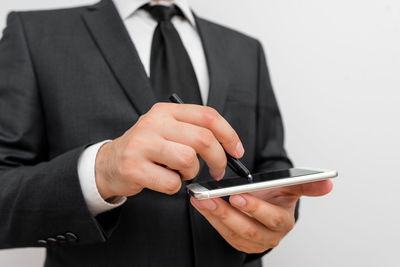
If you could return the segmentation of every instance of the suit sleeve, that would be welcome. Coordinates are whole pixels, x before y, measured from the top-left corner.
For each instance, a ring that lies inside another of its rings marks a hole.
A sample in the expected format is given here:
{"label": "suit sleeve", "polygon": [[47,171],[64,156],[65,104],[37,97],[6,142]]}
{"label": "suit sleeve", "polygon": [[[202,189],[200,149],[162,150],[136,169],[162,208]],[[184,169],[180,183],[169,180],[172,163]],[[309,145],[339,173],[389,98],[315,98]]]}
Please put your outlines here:
{"label": "suit sleeve", "polygon": [[34,70],[19,13],[11,13],[7,20],[7,27],[0,42],[0,248],[9,248],[48,245],[57,245],[59,241],[82,244],[89,243],[104,242],[108,231],[101,226],[101,221],[105,221],[105,226],[114,227],[110,222],[110,217],[97,219],[91,215],[85,203],[80,186],[77,171],[77,165],[78,159],[85,147],[78,147],[49,160],[47,151],[45,117],[40,100],[40,96]]}
{"label": "suit sleeve", "polygon": [[[284,129],[281,114],[273,90],[267,66],[264,52],[261,45],[257,40],[258,58],[258,91],[257,120],[257,130],[256,151],[254,172],[270,171],[274,170],[285,169],[293,167],[292,163],[288,157],[284,147]],[[246,258],[246,262],[249,262],[262,256],[269,252],[269,250],[260,254],[248,254]],[[298,201],[295,211],[295,218],[297,221],[298,215],[299,202]]]}

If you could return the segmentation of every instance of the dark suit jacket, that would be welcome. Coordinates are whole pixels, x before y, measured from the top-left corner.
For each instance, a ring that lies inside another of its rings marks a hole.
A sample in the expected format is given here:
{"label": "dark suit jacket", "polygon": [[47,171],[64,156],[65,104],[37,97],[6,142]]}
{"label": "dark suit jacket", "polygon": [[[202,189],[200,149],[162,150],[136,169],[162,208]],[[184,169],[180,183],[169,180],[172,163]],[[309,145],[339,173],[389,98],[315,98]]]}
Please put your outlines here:
{"label": "dark suit jacket", "polygon": [[[77,174],[77,161],[85,147],[105,139],[112,139],[121,135],[135,123],[140,115],[146,113],[156,101],[142,64],[112,1],[105,0],[93,6],[59,10],[11,13],[0,46],[0,248],[46,246],[47,250],[46,266],[200,266],[242,266],[246,262],[256,259],[261,255],[248,255],[232,248],[189,203],[184,184],[179,193],[170,196],[148,190],[130,198],[122,207],[95,217],[90,214],[83,198]],[[195,16],[206,54],[211,83],[208,105],[220,112],[238,132],[246,151],[243,161],[253,172],[291,167],[283,147],[283,130],[280,113],[272,89],[262,47],[257,40]],[[207,168],[202,161],[197,181],[211,180]],[[226,175],[234,175],[229,169]]]}

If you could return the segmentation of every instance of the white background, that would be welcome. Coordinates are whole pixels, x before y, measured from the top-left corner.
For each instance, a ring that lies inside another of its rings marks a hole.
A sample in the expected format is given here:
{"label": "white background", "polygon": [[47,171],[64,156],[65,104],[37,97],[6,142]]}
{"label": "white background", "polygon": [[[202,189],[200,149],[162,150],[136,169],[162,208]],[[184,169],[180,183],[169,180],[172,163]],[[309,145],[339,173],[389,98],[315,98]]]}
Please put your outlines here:
{"label": "white background", "polygon": [[[321,198],[305,198],[302,203],[300,220],[295,228],[272,253],[264,258],[265,265],[274,267],[297,266],[317,267],[326,266],[399,266],[400,220],[399,216],[400,194],[399,174],[394,171],[399,168],[400,152],[400,40],[400,0],[249,0],[245,1],[231,0],[192,0],[193,9],[200,15],[244,32],[261,40],[265,48],[276,93],[285,119],[287,148],[296,165],[338,169],[341,175],[335,182],[334,191],[328,196]],[[11,10],[50,8],[86,4],[94,1],[76,0],[0,0],[0,27],[4,26],[6,13]],[[24,249],[0,251],[0,266],[41,266],[45,253],[39,249]]]}

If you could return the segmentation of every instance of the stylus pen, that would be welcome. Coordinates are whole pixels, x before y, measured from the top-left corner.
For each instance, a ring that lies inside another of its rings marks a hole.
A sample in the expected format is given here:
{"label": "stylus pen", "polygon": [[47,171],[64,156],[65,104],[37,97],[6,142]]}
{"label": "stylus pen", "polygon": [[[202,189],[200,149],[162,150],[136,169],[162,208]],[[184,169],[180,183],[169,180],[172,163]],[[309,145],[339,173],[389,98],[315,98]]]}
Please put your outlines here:
{"label": "stylus pen", "polygon": [[[250,172],[239,159],[235,158],[230,155],[225,151],[225,152],[227,159],[227,164],[234,172],[240,176],[247,178],[249,182],[253,182],[253,178]],[[171,102],[179,104],[183,104],[185,103],[181,100],[177,94],[173,93],[169,98]]]}

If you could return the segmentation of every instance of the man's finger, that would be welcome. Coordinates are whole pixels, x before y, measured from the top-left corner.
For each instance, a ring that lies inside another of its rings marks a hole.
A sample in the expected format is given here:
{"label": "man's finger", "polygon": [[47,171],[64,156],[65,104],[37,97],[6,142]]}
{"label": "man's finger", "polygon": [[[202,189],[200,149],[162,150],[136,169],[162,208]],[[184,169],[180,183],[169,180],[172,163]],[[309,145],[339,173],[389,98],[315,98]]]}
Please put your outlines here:
{"label": "man's finger", "polygon": [[302,190],[302,195],[309,196],[321,196],[329,193],[332,189],[333,188],[333,184],[331,180],[323,180],[325,181],[321,181],[310,183],[300,185],[302,186],[301,192]]}
{"label": "man's finger", "polygon": [[155,162],[168,167],[173,170],[177,170],[181,174],[182,180],[188,180],[194,178],[197,174],[199,170],[199,162],[197,156],[196,151],[192,148],[183,144],[171,141],[166,140],[159,138],[161,140],[156,140],[156,138],[153,138],[154,143],[158,142],[159,145],[149,146],[148,151],[149,156],[151,160]]}
{"label": "man's finger", "polygon": [[143,176],[138,180],[138,184],[139,184],[143,187],[159,192],[171,195],[179,191],[182,184],[181,180],[180,175],[175,172],[164,167],[158,165],[154,163],[145,163],[147,164],[142,164],[143,172],[147,174],[147,176]]}
{"label": "man's finger", "polygon": [[[259,250],[260,253],[276,245],[276,240],[280,239],[279,235],[273,232],[268,231],[263,225],[256,225],[257,223],[253,219],[238,211],[222,200],[227,206],[222,208],[226,208],[233,213],[227,212],[226,217],[219,215],[213,215],[213,212],[207,209],[208,207],[201,206],[205,203],[211,204],[215,199],[210,202],[204,201],[200,205],[200,201],[191,198],[191,203],[207,220],[219,233],[227,242],[237,249],[246,252],[246,248],[251,248],[253,254],[255,250]],[[236,215],[242,216],[246,220],[240,221],[235,220]]]}
{"label": "man's finger", "polygon": [[221,145],[213,134],[209,129],[192,124],[174,120],[168,120],[168,127],[163,128],[160,133],[165,139],[186,145],[193,148],[202,158],[206,163],[209,168],[210,174],[216,179],[222,178],[226,168],[226,158],[225,153]]}
{"label": "man's finger", "polygon": [[[265,246],[272,247],[274,242],[282,237],[283,234],[286,234],[286,231],[281,232],[273,231],[266,225],[256,219],[249,216],[239,210],[235,208],[230,205],[225,201],[219,198],[204,200],[197,201],[195,200],[191,201],[199,205],[197,206],[203,207],[202,214],[209,217],[212,216],[216,218],[229,229],[237,235],[243,238]],[[210,206],[213,202],[215,205],[215,209],[210,209]],[[267,243],[271,241],[271,244]]]}
{"label": "man's finger", "polygon": [[329,180],[325,180],[321,181],[303,184],[291,186],[283,187],[282,190],[287,192],[287,193],[299,196],[322,196],[327,194],[332,190],[333,186],[332,182]]}
{"label": "man's finger", "polygon": [[236,132],[231,126],[216,110],[206,106],[185,104],[181,105],[176,104],[177,105],[173,110],[173,115],[175,119],[184,122],[192,124],[209,129],[213,133],[216,138],[222,145],[227,152],[231,155],[237,158],[241,158],[243,156],[244,152],[243,146]]}
{"label": "man's finger", "polygon": [[229,200],[233,206],[250,215],[267,227],[273,231],[282,231],[287,232],[293,228],[294,222],[294,218],[293,214],[289,214],[289,212],[281,207],[271,204],[263,200],[248,194],[232,195]]}

